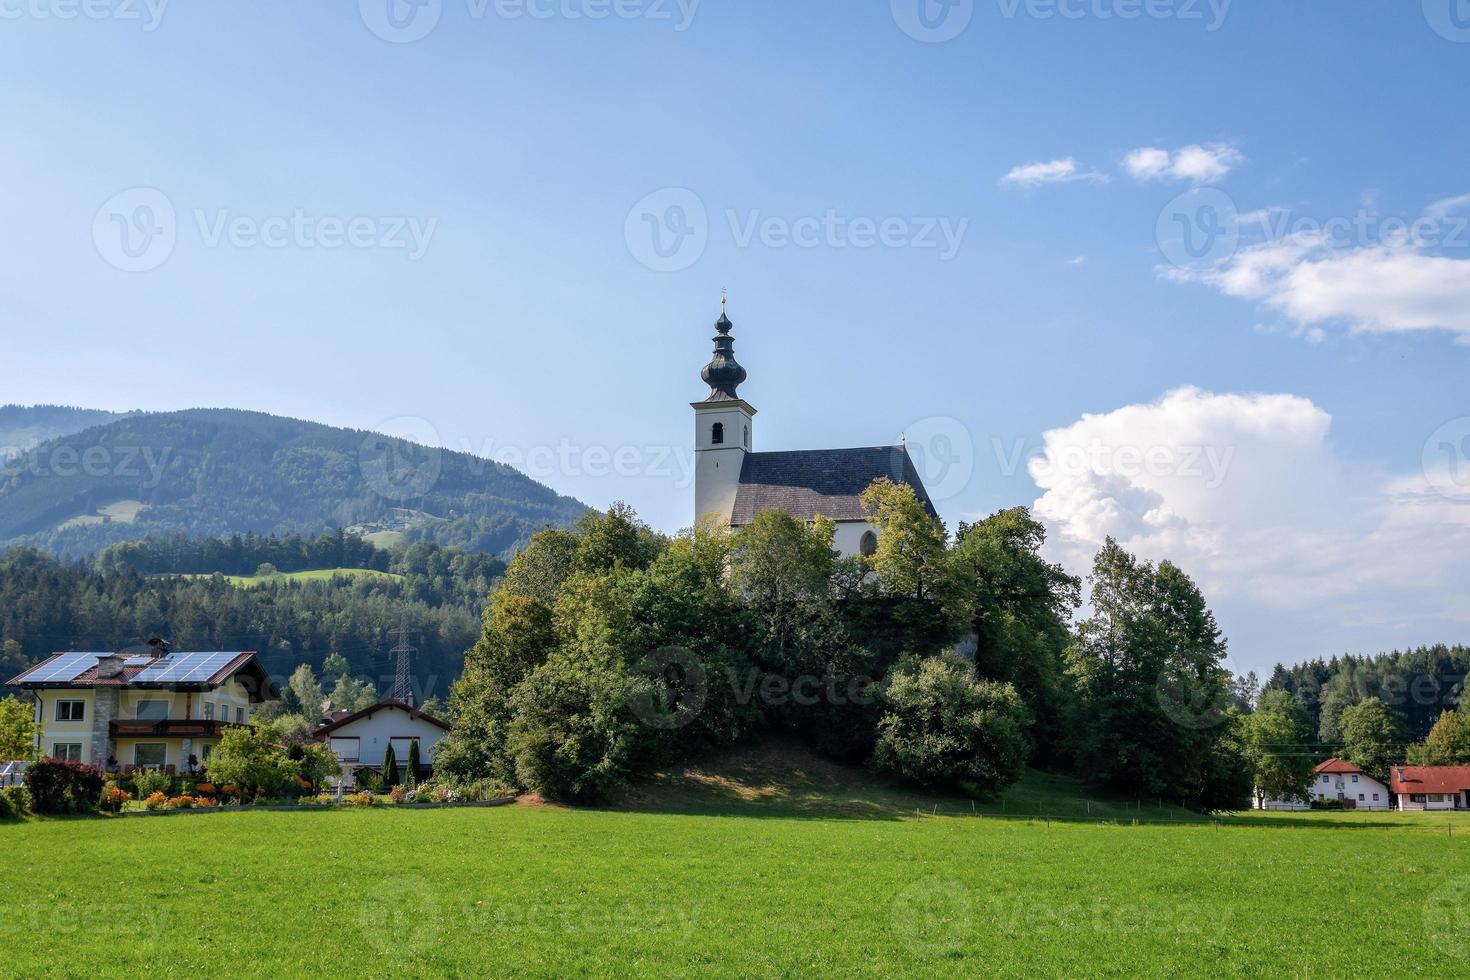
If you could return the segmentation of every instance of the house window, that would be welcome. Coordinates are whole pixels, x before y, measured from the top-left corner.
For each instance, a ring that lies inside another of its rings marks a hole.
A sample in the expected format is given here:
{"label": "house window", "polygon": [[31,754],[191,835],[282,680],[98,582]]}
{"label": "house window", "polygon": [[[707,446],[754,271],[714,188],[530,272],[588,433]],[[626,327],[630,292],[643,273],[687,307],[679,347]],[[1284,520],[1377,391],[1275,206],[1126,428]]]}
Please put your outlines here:
{"label": "house window", "polygon": [[1379,794],[1375,792],[1375,793],[1372,794],[1372,800],[1376,802],[1377,801],[1379,800]]}
{"label": "house window", "polygon": [[59,760],[81,762],[82,743],[55,743],[53,746],[52,757]]}
{"label": "house window", "polygon": [[1411,794],[1410,797],[1411,802],[1416,803],[1423,803],[1427,800],[1424,794]]}
{"label": "house window", "polygon": [[1439,803],[1444,801],[1444,795],[1439,793],[1435,793],[1433,794],[1429,794],[1429,802]]}
{"label": "house window", "polygon": [[1365,796],[1362,792],[1358,794],[1358,799],[1359,801],[1363,801],[1365,800]]}
{"label": "house window", "polygon": [[748,425],[744,425],[744,435],[743,444],[745,449],[749,450],[751,446],[750,437],[750,430]]}
{"label": "house window", "polygon": [[341,762],[357,763],[360,759],[360,737],[332,737],[330,741],[330,746]]}
{"label": "house window", "polygon": [[141,700],[136,703],[135,718],[139,720],[151,720],[156,721],[167,720],[169,715],[169,702],[165,700]]}
{"label": "house window", "polygon": [[200,757],[202,761],[207,763],[213,753],[215,746],[211,743],[202,745]]}
{"label": "house window", "polygon": [[860,542],[860,552],[865,557],[871,557],[876,553],[878,541],[877,536],[873,531],[869,530],[864,533]]}
{"label": "house window", "polygon": [[1358,783],[1359,779],[1358,775],[1355,774],[1351,776],[1351,782],[1355,784]]}
{"label": "house window", "polygon": [[134,746],[134,765],[139,768],[162,768],[166,763],[166,745],[161,743],[139,743]]}
{"label": "house window", "polygon": [[724,427],[723,423],[714,423],[712,427],[711,443],[715,445],[720,445],[724,443]]}
{"label": "house window", "polygon": [[203,711],[204,720],[214,720],[215,714],[215,706],[213,702],[204,702]]}
{"label": "house window", "polygon": [[419,741],[418,737],[391,737],[389,742],[401,767],[407,761],[410,745]]}
{"label": "house window", "polygon": [[85,708],[85,702],[81,700],[60,700],[56,703],[55,718],[56,722],[79,722],[84,720]]}
{"label": "house window", "polygon": [[1325,785],[1330,782],[1330,777],[1327,775],[1322,775],[1322,781]]}
{"label": "house window", "polygon": [[237,709],[237,721],[242,724],[246,723],[248,719],[248,709],[244,706],[239,706]]}

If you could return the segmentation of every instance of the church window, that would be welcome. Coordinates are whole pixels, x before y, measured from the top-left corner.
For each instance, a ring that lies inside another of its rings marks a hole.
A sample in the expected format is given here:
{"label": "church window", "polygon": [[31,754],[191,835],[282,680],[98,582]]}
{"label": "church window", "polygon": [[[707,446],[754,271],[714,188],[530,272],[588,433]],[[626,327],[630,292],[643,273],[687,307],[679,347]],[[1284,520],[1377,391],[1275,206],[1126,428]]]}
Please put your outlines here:
{"label": "church window", "polygon": [[864,533],[860,542],[860,552],[865,557],[871,557],[876,553],[878,541],[877,536],[873,531],[869,530]]}
{"label": "church window", "polygon": [[750,434],[749,425],[744,425],[744,436],[743,445],[746,450],[750,450]]}
{"label": "church window", "polygon": [[715,445],[719,445],[724,443],[724,427],[723,423],[714,423],[712,428],[711,443]]}

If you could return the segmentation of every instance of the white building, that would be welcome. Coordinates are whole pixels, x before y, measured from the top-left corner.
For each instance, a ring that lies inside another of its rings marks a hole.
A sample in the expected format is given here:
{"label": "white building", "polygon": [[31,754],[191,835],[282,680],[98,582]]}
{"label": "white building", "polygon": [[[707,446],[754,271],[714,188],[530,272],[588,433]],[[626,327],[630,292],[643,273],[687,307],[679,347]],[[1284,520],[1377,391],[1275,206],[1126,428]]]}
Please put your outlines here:
{"label": "white building", "polygon": [[380,770],[384,763],[388,747],[392,746],[400,773],[405,770],[411,746],[417,742],[421,769],[419,778],[426,776],[436,745],[451,730],[449,725],[402,702],[383,701],[368,708],[342,717],[320,727],[312,733],[315,738],[328,744],[337,756],[343,768],[342,782],[349,785],[355,782],[354,773],[361,768]]}
{"label": "white building", "polygon": [[1348,809],[1389,810],[1392,795],[1388,787],[1363,771],[1360,767],[1344,760],[1333,758],[1318,765],[1314,771],[1315,775],[1310,798],[1317,801],[1340,800]]}
{"label": "white building", "polygon": [[872,554],[877,548],[877,533],[859,499],[871,482],[882,477],[911,486],[927,511],[937,513],[905,446],[755,453],[754,448],[754,407],[738,394],[738,386],[747,379],[747,371],[734,359],[732,323],[723,312],[716,326],[713,358],[700,375],[711,391],[706,399],[691,404],[695,412],[695,519],[712,518],[737,528],[750,523],[763,510],[782,509],[805,521],[821,515],[837,523],[833,546],[843,555]]}

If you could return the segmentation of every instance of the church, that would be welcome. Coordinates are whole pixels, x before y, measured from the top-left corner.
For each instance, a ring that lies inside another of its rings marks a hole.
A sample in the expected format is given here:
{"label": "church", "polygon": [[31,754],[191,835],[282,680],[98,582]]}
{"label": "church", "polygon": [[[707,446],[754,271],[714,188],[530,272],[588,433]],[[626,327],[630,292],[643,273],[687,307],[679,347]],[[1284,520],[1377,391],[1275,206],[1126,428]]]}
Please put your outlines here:
{"label": "church", "polygon": [[870,484],[881,477],[911,486],[928,513],[938,515],[905,446],[766,452],[754,452],[754,407],[737,392],[749,375],[735,358],[731,322],[723,309],[716,326],[713,357],[700,376],[709,387],[708,398],[692,403],[696,424],[695,459],[695,499],[697,519],[711,517],[736,529],[750,523],[756,514],[769,509],[782,509],[807,522],[821,515],[837,523],[834,546],[843,556],[875,553],[878,533],[859,499]]}

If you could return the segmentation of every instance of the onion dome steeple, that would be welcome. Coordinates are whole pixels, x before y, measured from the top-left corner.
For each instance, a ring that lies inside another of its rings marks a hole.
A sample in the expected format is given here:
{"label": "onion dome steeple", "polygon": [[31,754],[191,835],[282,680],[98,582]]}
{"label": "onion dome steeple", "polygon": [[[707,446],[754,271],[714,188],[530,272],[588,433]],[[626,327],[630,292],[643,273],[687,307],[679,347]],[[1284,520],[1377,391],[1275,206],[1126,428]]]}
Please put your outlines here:
{"label": "onion dome steeple", "polygon": [[706,401],[740,400],[741,396],[737,392],[737,387],[747,379],[747,371],[736,361],[733,350],[734,342],[731,332],[733,326],[724,309],[725,302],[722,300],[722,313],[716,324],[717,335],[714,339],[714,357],[701,373],[702,380],[710,386],[710,394]]}

